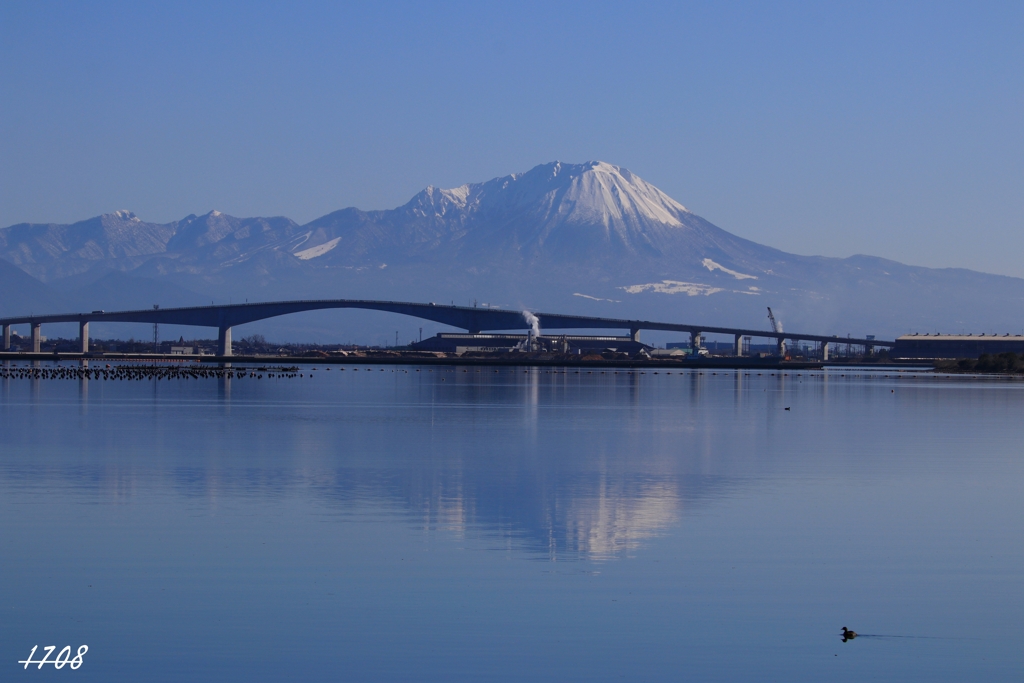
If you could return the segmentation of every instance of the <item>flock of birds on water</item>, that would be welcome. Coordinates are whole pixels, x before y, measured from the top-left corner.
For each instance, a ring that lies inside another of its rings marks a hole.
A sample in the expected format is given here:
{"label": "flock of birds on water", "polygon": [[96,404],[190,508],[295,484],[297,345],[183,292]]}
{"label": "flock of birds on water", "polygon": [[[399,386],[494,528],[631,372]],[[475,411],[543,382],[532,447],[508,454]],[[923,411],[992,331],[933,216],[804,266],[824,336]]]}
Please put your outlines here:
{"label": "flock of birds on water", "polygon": [[241,379],[246,378],[261,379],[265,376],[285,378],[304,377],[306,373],[299,373],[297,368],[217,368],[193,366],[167,366],[107,365],[102,368],[94,368],[78,366],[34,367],[30,366],[22,367],[14,366],[0,368],[0,379],[22,379],[121,380],[125,381],[142,380],[198,379],[216,378],[221,379]]}
{"label": "flock of birds on water", "polygon": [[[219,379],[310,378],[314,376],[311,371],[299,372],[299,367],[206,367],[195,365],[172,366],[162,365],[109,365],[92,368],[85,365],[57,365],[53,367],[43,367],[35,364],[22,366],[5,363],[0,369],[0,379],[25,379],[124,380]],[[554,369],[544,370],[542,374],[613,374],[618,375],[620,371],[612,371]],[[743,376],[758,375],[802,377],[804,373],[758,373],[744,372]],[[623,370],[621,374],[648,374],[644,371]],[[680,371],[678,375],[691,374],[704,375],[706,372]],[[456,373],[457,369],[438,369],[437,373]],[[390,370],[408,374],[409,370],[400,368]],[[671,371],[660,373],[654,370],[653,375],[663,374],[672,375]],[[519,370],[514,368],[506,371],[513,373]],[[806,373],[810,377],[822,373]],[[893,378],[899,379],[901,375],[894,373]],[[462,373],[469,373],[470,369],[462,369]],[[494,369],[493,373],[498,374],[502,370]],[[415,368],[414,372],[422,372],[421,368]],[[902,376],[916,378],[916,374]],[[342,366],[338,371],[346,371]],[[365,372],[374,368],[364,368]],[[327,372],[332,368],[323,368]],[[425,372],[434,372],[433,368]],[[523,373],[531,372],[527,368]],[[719,372],[710,372],[711,376]],[[844,372],[840,377],[847,377]],[[358,367],[351,371],[359,371]]]}

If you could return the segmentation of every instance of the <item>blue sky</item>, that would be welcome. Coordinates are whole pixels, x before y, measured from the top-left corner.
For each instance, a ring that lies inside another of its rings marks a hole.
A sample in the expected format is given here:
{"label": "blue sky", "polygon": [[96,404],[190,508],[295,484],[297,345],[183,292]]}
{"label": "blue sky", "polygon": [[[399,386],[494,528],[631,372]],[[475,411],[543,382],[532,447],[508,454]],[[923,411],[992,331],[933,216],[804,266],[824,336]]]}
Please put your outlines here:
{"label": "blue sky", "polygon": [[391,208],[427,185],[448,187],[516,172],[549,161],[603,160],[627,167],[725,230],[791,252],[840,256],[868,253],[926,266],[958,266],[1024,277],[1024,15],[1023,3],[421,3],[58,3],[5,1],[0,12],[0,222],[68,222],[124,207],[160,223],[215,208],[236,215],[286,215],[302,222],[342,207]]}

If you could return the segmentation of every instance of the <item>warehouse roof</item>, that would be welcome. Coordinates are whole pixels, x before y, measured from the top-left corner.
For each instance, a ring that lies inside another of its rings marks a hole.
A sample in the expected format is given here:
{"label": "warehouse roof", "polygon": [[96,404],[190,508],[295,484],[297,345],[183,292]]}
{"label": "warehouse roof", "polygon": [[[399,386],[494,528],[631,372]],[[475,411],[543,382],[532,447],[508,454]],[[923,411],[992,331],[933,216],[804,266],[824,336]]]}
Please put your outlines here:
{"label": "warehouse roof", "polygon": [[1024,341],[1024,335],[996,334],[964,334],[958,335],[918,333],[899,336],[896,341],[994,341],[998,340],[1009,341]]}

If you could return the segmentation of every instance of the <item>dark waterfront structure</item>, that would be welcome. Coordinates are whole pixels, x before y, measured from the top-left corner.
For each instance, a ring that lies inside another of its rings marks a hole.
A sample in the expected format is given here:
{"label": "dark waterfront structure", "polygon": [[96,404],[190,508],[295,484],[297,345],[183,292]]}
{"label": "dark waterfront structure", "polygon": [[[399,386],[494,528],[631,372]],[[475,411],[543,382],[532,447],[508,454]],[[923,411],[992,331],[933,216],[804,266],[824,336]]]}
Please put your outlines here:
{"label": "dark waterfront structure", "polygon": [[411,349],[461,354],[468,352],[509,352],[517,350],[532,350],[576,354],[600,353],[608,351],[633,355],[642,350],[652,350],[649,346],[625,336],[546,335],[535,338],[528,334],[476,334],[441,333],[422,341],[412,344]]}
{"label": "dark waterfront structure", "polygon": [[899,337],[890,357],[903,359],[976,358],[983,354],[996,354],[1010,352],[1019,354],[1024,352],[1024,335],[970,335],[914,334]]}

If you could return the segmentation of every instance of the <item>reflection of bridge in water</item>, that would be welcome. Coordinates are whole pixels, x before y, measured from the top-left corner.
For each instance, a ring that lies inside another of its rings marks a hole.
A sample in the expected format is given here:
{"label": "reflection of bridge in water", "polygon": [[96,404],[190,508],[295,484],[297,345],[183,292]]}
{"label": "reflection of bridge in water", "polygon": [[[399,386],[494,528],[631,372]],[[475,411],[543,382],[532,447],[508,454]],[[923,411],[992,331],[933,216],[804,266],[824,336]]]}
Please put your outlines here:
{"label": "reflection of bridge in water", "polygon": [[[82,354],[89,352],[89,322],[120,322],[210,327],[218,329],[218,356],[232,356],[232,327],[288,314],[317,310],[350,308],[390,312],[419,318],[463,329],[474,334],[486,331],[523,330],[531,328],[523,312],[498,309],[387,301],[334,299],[330,300],[304,300],[110,312],[98,311],[83,313],[20,316],[0,319],[3,333],[3,351],[10,351],[11,325],[30,324],[33,352],[40,352],[41,324],[79,323]],[[870,350],[875,346],[893,347],[896,342],[879,340],[714,326],[542,313],[533,313],[542,329],[587,329],[628,330],[633,339],[639,341],[640,330],[685,332],[690,334],[692,346],[698,347],[702,333],[734,335],[737,356],[742,354],[742,338],[749,337],[775,339],[781,351],[785,340],[820,342],[824,358],[828,358],[829,343],[852,344]]]}

